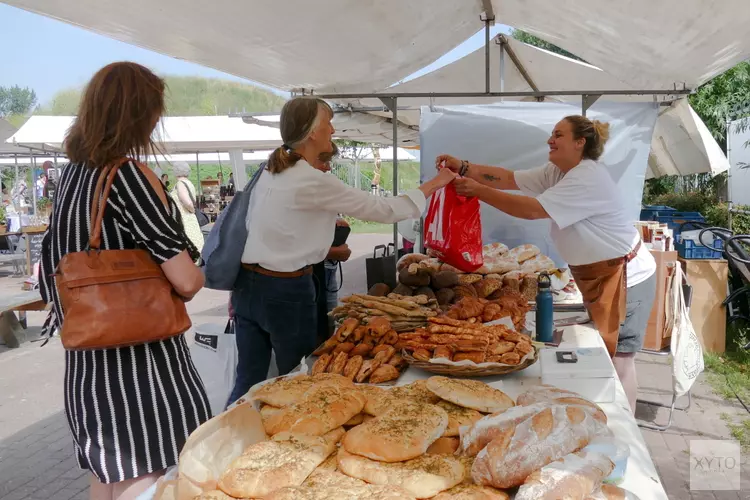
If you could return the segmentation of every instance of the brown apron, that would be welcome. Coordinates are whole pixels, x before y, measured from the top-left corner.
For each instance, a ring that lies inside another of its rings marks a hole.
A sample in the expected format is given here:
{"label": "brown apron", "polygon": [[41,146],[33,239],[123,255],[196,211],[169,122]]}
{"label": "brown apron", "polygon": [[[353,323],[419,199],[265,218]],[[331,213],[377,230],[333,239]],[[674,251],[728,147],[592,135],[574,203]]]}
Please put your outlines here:
{"label": "brown apron", "polygon": [[627,278],[626,266],[636,255],[641,245],[640,240],[631,252],[623,257],[577,266],[570,266],[571,273],[583,297],[584,304],[594,324],[600,333],[611,357],[615,356],[620,328],[625,319],[626,314]]}

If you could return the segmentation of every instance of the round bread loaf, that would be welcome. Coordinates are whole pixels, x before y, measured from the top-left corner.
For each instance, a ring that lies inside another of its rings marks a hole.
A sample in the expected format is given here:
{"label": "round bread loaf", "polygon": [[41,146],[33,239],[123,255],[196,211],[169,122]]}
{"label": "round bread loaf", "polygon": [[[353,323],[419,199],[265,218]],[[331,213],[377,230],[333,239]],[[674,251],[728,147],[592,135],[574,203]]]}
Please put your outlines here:
{"label": "round bread loaf", "polygon": [[486,413],[500,412],[514,406],[514,400],[501,391],[477,380],[454,379],[442,376],[433,376],[427,380],[426,385],[429,390],[439,397],[456,405]]}

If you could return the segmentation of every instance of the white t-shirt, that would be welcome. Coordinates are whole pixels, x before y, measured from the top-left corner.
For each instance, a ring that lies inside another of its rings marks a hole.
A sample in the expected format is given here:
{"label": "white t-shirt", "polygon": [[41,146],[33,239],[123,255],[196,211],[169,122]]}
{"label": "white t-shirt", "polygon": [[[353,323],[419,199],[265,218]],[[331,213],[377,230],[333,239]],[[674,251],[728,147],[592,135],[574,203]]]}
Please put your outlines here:
{"label": "white t-shirt", "polygon": [[[625,213],[624,204],[617,186],[604,165],[592,160],[584,160],[566,174],[551,163],[539,168],[514,172],[515,180],[523,194],[536,197],[552,220],[551,236],[561,256],[571,265],[583,265],[625,256],[632,251],[640,239],[639,233]],[[637,255],[627,266],[628,288],[647,280],[656,271],[656,263],[649,250],[642,243]]]}
{"label": "white t-shirt", "polygon": [[339,214],[348,215],[363,220],[385,223],[394,223],[407,219],[420,217],[426,205],[425,195],[419,190],[411,190],[398,197],[379,197],[345,184],[335,176],[315,169],[304,160],[300,160],[293,166],[278,174],[263,172],[251,195],[247,219],[248,236],[241,261],[248,264],[257,264],[269,270],[280,272],[291,272],[324,260],[333,242],[336,222]]}

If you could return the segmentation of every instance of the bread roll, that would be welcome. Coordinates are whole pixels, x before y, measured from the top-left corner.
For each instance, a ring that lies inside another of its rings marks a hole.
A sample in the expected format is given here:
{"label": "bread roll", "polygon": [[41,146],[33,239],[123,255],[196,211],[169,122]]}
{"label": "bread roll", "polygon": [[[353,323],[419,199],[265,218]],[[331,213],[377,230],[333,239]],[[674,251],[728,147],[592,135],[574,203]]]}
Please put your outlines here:
{"label": "bread roll", "polygon": [[213,490],[211,491],[205,492],[198,496],[193,499],[195,500],[236,500],[232,497],[219,490]]}
{"label": "bread roll", "polygon": [[362,411],[367,398],[360,392],[353,388],[347,389],[331,386],[315,386],[305,394],[299,403],[289,406],[269,416],[265,423],[265,429],[268,435],[274,435],[285,431],[310,435],[319,436],[341,426]]}
{"label": "bread roll", "polygon": [[483,417],[481,413],[475,410],[457,405],[448,401],[442,400],[436,404],[447,413],[449,420],[448,426],[443,435],[445,437],[450,437],[459,436],[459,429],[463,426],[469,426]]}
{"label": "bread roll", "polygon": [[509,500],[509,495],[503,491],[491,487],[472,484],[460,484],[435,496],[432,500]]}
{"label": "bread roll", "polygon": [[605,425],[595,419],[593,411],[588,407],[555,405],[547,408],[516,426],[506,428],[483,449],[478,454],[472,467],[472,477],[476,483],[501,488],[508,488],[520,485],[533,472],[558,459],[587,445],[591,438],[600,432]]}
{"label": "bread roll", "polygon": [[562,498],[573,500],[584,500],[601,486],[602,480],[612,472],[614,465],[609,458],[602,454],[591,452],[579,452],[567,455],[561,459],[551,463],[539,470],[534,472],[526,479],[517,492],[515,500],[556,500]]}
{"label": "bread roll", "polygon": [[423,455],[408,461],[393,463],[386,463],[373,460],[349,453],[345,448],[341,447],[338,453],[338,464],[339,470],[350,476],[360,479],[373,484],[400,486],[417,498],[429,498],[460,483],[464,478],[465,471],[460,461],[447,455]]}
{"label": "bread roll", "polygon": [[338,486],[294,487],[282,488],[263,498],[266,500],[350,500],[354,499],[361,500],[415,500],[415,497],[402,488],[394,486],[382,486],[376,485],[365,484],[361,485]]}
{"label": "bread roll", "polygon": [[509,251],[506,255],[508,257],[516,260],[520,264],[535,257],[541,253],[540,249],[534,245],[529,244],[525,244],[514,248]]}
{"label": "bread roll", "polygon": [[528,274],[538,273],[544,271],[554,271],[557,267],[553,260],[547,256],[540,254],[524,262],[521,266],[521,272]]}
{"label": "bread roll", "polygon": [[443,435],[448,424],[448,416],[444,410],[434,405],[415,403],[400,404],[388,412],[351,429],[344,438],[342,445],[348,452],[384,462],[397,462],[411,459],[423,454],[433,442]]}
{"label": "bread roll", "polygon": [[456,379],[440,376],[434,376],[427,380],[426,387],[436,395],[445,400],[466,408],[470,408],[482,412],[487,413],[503,411],[515,405],[513,400],[501,391],[477,380]]}
{"label": "bread roll", "polygon": [[262,498],[278,488],[300,485],[315,468],[320,464],[335,450],[336,444],[344,433],[343,429],[339,428],[323,436],[312,436],[288,434],[286,433],[270,441],[261,441],[250,446],[237,458],[233,461],[218,481],[219,489],[233,497],[240,498]]}

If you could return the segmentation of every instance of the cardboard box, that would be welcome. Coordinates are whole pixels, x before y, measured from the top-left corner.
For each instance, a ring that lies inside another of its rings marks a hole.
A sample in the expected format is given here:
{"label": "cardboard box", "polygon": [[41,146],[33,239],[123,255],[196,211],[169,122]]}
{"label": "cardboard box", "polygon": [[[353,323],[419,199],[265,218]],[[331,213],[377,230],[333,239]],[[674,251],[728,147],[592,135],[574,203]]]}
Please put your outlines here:
{"label": "cardboard box", "polygon": [[726,260],[688,260],[680,258],[679,261],[683,268],[687,281],[693,288],[692,302],[690,306],[690,318],[697,335],[700,339],[703,349],[708,352],[723,353],[726,347],[726,309],[721,303],[726,299],[728,291],[728,264]]}
{"label": "cardboard box", "polygon": [[[578,393],[583,397],[597,403],[609,403],[614,402],[616,389],[614,367],[606,349],[599,347],[593,348],[571,348],[541,349],[540,356],[542,383]],[[576,352],[577,362],[573,363],[562,363],[557,360],[557,351],[562,352]]]}
{"label": "cardboard box", "polygon": [[658,251],[652,250],[651,253],[655,260],[657,265],[656,274],[657,283],[656,294],[650,318],[647,326],[644,344],[644,349],[659,351],[666,347],[670,344],[671,332],[665,332],[665,309],[667,289],[667,283],[669,276],[669,265],[677,263],[678,255],[677,251]]}

